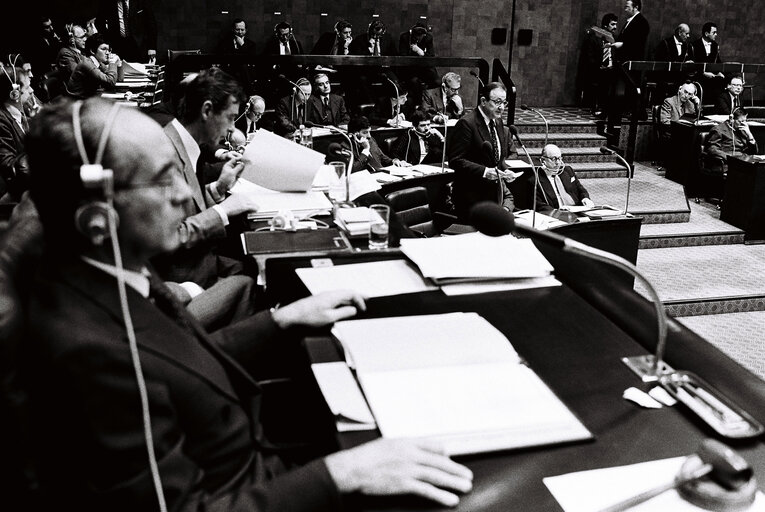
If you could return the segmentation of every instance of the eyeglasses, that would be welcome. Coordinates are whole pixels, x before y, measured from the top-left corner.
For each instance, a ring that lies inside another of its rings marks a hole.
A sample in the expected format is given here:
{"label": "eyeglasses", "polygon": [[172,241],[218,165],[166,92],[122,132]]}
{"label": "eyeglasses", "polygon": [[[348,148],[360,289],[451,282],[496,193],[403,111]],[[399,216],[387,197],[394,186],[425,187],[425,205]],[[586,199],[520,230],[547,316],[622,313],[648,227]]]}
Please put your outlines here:
{"label": "eyeglasses", "polygon": [[740,88],[738,87],[742,87],[745,85],[742,83],[731,83],[730,86],[733,87]]}
{"label": "eyeglasses", "polygon": [[173,175],[171,177],[156,181],[134,182],[119,185],[115,185],[115,193],[126,191],[146,189],[161,189],[162,192],[165,198],[171,198],[177,189],[177,185],[181,178]]}
{"label": "eyeglasses", "polygon": [[561,161],[562,163],[563,159],[562,156],[551,156],[553,157],[547,156],[542,156],[542,158],[553,161]]}
{"label": "eyeglasses", "polygon": [[488,101],[493,102],[495,106],[500,107],[506,107],[510,103],[508,102],[509,101],[490,98],[489,99]]}

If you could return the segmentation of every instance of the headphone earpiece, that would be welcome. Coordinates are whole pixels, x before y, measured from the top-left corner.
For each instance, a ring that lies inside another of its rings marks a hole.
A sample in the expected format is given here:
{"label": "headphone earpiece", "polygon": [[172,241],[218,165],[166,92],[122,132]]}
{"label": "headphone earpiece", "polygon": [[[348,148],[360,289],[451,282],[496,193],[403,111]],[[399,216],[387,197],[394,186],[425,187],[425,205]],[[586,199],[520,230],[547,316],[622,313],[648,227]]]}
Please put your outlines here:
{"label": "headphone earpiece", "polygon": [[83,204],[76,210],[74,219],[77,230],[89,239],[91,243],[96,246],[102,245],[110,236],[110,222],[114,224],[115,230],[119,223],[119,217],[115,209],[107,203],[102,201],[94,201]]}

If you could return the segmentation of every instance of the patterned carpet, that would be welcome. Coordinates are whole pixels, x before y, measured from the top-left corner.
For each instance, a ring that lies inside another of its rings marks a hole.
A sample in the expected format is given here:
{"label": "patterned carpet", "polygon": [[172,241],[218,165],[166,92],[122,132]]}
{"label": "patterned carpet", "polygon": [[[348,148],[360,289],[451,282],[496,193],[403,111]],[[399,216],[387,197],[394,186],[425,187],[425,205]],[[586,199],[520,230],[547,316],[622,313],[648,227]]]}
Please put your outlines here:
{"label": "patterned carpet", "polygon": [[[557,123],[575,123],[600,121],[600,119],[592,115],[589,109],[574,107],[534,107],[543,114],[550,124]],[[541,122],[541,118],[535,112],[521,110],[519,106],[515,111],[515,124],[535,124]]]}

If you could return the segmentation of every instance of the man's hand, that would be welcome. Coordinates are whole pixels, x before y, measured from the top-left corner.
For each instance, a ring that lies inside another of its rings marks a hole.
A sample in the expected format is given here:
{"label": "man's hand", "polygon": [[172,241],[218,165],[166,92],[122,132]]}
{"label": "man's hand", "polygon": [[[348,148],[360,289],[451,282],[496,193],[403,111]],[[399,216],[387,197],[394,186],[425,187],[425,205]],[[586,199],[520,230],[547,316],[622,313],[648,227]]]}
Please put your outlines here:
{"label": "man's hand", "polygon": [[497,172],[502,179],[507,183],[511,183],[512,182],[519,177],[521,173],[517,174],[515,173],[511,170],[501,170],[497,169]]}
{"label": "man's hand", "polygon": [[366,306],[363,297],[358,293],[347,290],[337,290],[308,297],[297,301],[274,311],[272,320],[283,329],[294,326],[300,326],[319,327],[331,324],[337,321],[354,316],[360,310],[365,312]]}
{"label": "man's hand", "polygon": [[241,156],[237,153],[233,152],[236,156],[232,156],[223,166],[219,177],[215,184],[215,188],[221,196],[226,194],[236,182],[244,169],[245,163]]}
{"label": "man's hand", "polygon": [[426,54],[425,53],[420,47],[415,44],[411,44],[410,47],[411,50],[415,53],[420,56],[424,56]]}
{"label": "man's hand", "polygon": [[445,124],[446,120],[445,116],[441,114],[437,114],[433,117],[432,122],[436,124]]}
{"label": "man's hand", "polygon": [[409,162],[400,160],[401,159],[396,158],[392,160],[394,166],[403,167],[410,167],[412,166]]}
{"label": "man's hand", "polygon": [[620,42],[615,42],[610,44],[611,47],[614,48],[618,49],[622,48],[623,44],[623,42],[619,41]]}
{"label": "man's hand", "polygon": [[450,98],[450,101],[454,104],[456,108],[458,113],[461,113],[463,110],[463,105],[461,97],[456,94]]}
{"label": "man's hand", "polygon": [[360,492],[367,495],[389,495],[414,494],[434,501],[444,506],[454,507],[459,503],[459,496],[453,492],[466,493],[472,489],[472,472],[467,468],[451,460],[435,445],[422,441],[415,442],[404,440],[380,439],[352,449],[335,453],[325,458],[325,463],[334,482],[342,493]]}
{"label": "man's hand", "polygon": [[595,205],[594,201],[593,201],[589,198],[582,198],[582,200],[581,201],[583,206],[590,207],[594,207]]}
{"label": "man's hand", "polygon": [[238,193],[233,193],[228,196],[219,205],[229,217],[238,215],[244,213],[250,213],[255,212],[259,209],[259,205],[252,200],[249,196]]}
{"label": "man's hand", "polygon": [[234,36],[235,45],[238,49],[239,48],[243,47],[244,43],[244,37],[242,36]]}
{"label": "man's hand", "polygon": [[359,146],[359,148],[360,152],[369,151],[370,149],[370,144],[369,140],[365,137],[360,137],[362,138],[356,138],[356,141]]}

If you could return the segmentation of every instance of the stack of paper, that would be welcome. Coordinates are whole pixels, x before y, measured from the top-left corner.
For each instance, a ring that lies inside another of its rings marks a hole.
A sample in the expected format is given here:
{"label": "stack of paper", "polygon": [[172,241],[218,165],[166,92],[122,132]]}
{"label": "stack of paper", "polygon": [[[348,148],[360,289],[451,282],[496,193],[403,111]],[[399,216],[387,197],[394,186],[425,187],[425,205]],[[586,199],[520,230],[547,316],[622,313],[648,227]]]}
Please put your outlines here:
{"label": "stack of paper", "polygon": [[545,230],[559,226],[566,225],[566,222],[556,218],[536,212],[536,214],[529,210],[522,210],[524,211],[515,212],[514,215],[516,223],[527,227],[532,227],[532,222],[534,228],[540,230]]}
{"label": "stack of paper", "polygon": [[379,297],[427,291],[437,289],[431,284],[427,283],[411,265],[406,260],[384,260],[375,262],[304,268],[296,269],[296,273],[311,294],[315,295],[323,292],[341,289],[353,290],[367,298]]}
{"label": "stack of paper", "polygon": [[543,277],[549,276],[554,269],[529,239],[518,239],[510,235],[499,237],[489,237],[480,233],[470,233],[454,236],[425,239],[401,239],[401,249],[405,255],[415,263],[424,277],[431,278],[440,285],[455,282],[496,280]]}
{"label": "stack of paper", "polygon": [[240,193],[249,196],[258,206],[258,211],[247,216],[252,219],[263,218],[270,218],[280,212],[293,212],[296,216],[321,213],[326,215],[332,208],[332,204],[322,192],[287,193],[267,189],[240,178],[231,190],[232,193]]}
{"label": "stack of paper", "polygon": [[457,455],[586,439],[591,437],[590,433],[540,379],[536,374],[523,364],[507,339],[484,319],[475,313],[446,314],[345,321],[336,323],[333,333],[344,347],[348,364],[356,368],[357,376],[383,437],[396,438],[423,438],[439,442],[448,454]]}
{"label": "stack of paper", "polygon": [[354,208],[340,208],[336,210],[335,224],[351,236],[357,236],[368,235],[370,223],[370,211],[368,207],[358,207]]}
{"label": "stack of paper", "polygon": [[[388,172],[391,176],[414,177],[433,174],[441,173],[441,167],[439,166],[423,164],[413,165],[414,166],[403,167],[394,165],[383,167],[379,170]],[[448,171],[451,169],[445,168],[444,171]]]}

